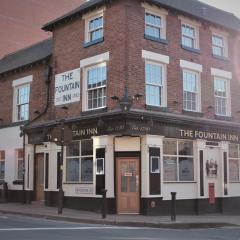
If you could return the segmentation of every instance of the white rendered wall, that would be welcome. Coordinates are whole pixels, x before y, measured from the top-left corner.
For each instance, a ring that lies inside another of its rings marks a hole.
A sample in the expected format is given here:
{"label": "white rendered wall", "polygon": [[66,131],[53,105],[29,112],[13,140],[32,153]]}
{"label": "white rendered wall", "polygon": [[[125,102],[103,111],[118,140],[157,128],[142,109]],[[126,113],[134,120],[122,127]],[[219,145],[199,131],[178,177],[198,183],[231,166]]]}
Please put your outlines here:
{"label": "white rendered wall", "polygon": [[12,190],[18,190],[22,189],[22,185],[13,185],[13,181],[18,179],[17,178],[17,164],[16,160],[15,151],[17,149],[23,148],[23,138],[20,138],[19,133],[20,135],[20,128],[21,127],[17,126],[16,127],[12,127],[0,129],[0,150],[4,150],[5,152],[5,180],[8,184],[8,188]]}

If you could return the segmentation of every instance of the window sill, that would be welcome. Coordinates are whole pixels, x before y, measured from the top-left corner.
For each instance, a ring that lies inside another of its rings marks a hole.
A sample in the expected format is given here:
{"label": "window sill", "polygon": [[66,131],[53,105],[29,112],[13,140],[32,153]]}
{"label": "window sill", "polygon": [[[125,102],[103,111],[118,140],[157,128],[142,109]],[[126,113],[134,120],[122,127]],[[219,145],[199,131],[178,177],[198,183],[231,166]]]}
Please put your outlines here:
{"label": "window sill", "polygon": [[232,121],[233,119],[233,117],[229,116],[227,116],[215,115],[215,119],[217,120],[228,121]]}
{"label": "window sill", "polygon": [[13,126],[24,125],[30,121],[28,120],[24,120],[22,121],[13,121],[11,125]]}
{"label": "window sill", "polygon": [[195,53],[200,54],[200,49],[191,48],[183,45],[181,44],[182,49]]}
{"label": "window sill", "polygon": [[167,45],[168,43],[166,39],[158,38],[150,36],[145,34],[144,37],[147,41],[148,40],[160,43]]}
{"label": "window sill", "polygon": [[11,183],[14,185],[22,185],[23,184],[23,180],[15,180]]}
{"label": "window sill", "polygon": [[224,61],[229,62],[229,58],[222,56],[220,56],[212,54],[212,57],[216,59]]}
{"label": "window sill", "polygon": [[95,114],[108,112],[107,111],[107,107],[104,107],[102,108],[90,110],[86,110],[81,112],[81,115],[84,116]]}
{"label": "window sill", "polygon": [[146,110],[156,111],[165,112],[169,112],[169,109],[166,107],[162,107],[149,105],[145,105]]}
{"label": "window sill", "polygon": [[185,115],[187,115],[195,117],[203,117],[203,113],[201,112],[197,112],[185,110],[182,110],[182,113]]}
{"label": "window sill", "polygon": [[85,42],[83,46],[85,47],[83,48],[91,47],[89,46],[95,45],[104,41],[104,37],[100,38],[90,42]]}
{"label": "window sill", "polygon": [[229,181],[230,184],[240,184],[240,181]]}

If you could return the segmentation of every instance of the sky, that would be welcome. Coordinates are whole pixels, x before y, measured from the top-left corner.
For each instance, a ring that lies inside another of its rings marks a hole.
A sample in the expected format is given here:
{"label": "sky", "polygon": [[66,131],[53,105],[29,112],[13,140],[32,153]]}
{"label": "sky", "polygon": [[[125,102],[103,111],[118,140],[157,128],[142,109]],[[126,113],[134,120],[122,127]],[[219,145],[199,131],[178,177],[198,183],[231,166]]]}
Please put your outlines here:
{"label": "sky", "polygon": [[224,10],[230,12],[234,13],[239,19],[240,17],[240,0],[199,0],[201,1],[208,4],[213,6]]}

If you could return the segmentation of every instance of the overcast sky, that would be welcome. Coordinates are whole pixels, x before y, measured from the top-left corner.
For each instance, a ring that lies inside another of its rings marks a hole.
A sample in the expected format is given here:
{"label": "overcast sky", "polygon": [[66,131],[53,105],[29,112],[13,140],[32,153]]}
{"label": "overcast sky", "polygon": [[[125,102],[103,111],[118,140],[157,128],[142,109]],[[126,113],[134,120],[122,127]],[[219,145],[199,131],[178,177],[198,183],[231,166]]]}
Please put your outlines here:
{"label": "overcast sky", "polygon": [[240,0],[200,0],[208,4],[224,10],[230,12],[234,13],[239,19],[240,17]]}

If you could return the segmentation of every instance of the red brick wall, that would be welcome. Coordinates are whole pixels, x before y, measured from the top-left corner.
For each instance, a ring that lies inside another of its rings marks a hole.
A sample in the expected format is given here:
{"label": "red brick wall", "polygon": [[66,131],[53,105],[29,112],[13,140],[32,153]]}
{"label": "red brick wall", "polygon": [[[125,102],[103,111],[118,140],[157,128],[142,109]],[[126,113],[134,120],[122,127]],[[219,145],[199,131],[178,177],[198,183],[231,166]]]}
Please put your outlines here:
{"label": "red brick wall", "polygon": [[[190,52],[181,48],[181,23],[176,14],[170,11],[167,16],[167,40],[168,44],[163,44],[144,39],[144,11],[140,1],[134,0],[120,0],[108,4],[105,13],[104,38],[104,42],[85,48],[83,47],[84,39],[84,21],[79,18],[56,28],[53,33],[53,56],[52,60],[53,72],[51,84],[51,100],[49,109],[45,119],[52,120],[62,118],[78,117],[81,113],[81,107],[82,101],[68,105],[68,110],[64,110],[60,107],[54,107],[54,75],[80,67],[80,60],[110,51],[110,60],[108,63],[108,69],[107,104],[109,111],[120,106],[112,100],[111,96],[123,97],[124,91],[124,86],[128,83],[129,91],[129,95],[132,96],[138,93],[145,94],[145,84],[144,61],[142,58],[142,49],[170,56],[170,63],[167,67],[167,87],[168,107],[170,112],[182,114],[183,91],[182,76],[180,65],[180,59],[196,62],[203,65],[203,72],[201,75],[202,111],[205,118],[214,118],[214,109],[211,111],[207,108],[214,105],[213,78],[210,71],[211,67],[220,68],[224,70],[233,72],[233,78],[231,81],[232,105],[232,112],[235,121],[240,121],[240,113],[234,114],[240,110],[238,102],[240,98],[240,71],[238,70],[239,62],[238,57],[240,54],[239,42],[240,37],[230,33],[229,42],[229,61],[218,60],[212,57],[210,25],[204,22],[200,28],[200,54]],[[42,80],[41,73],[39,68],[34,68],[34,74],[38,76],[39,81],[34,81],[31,94],[32,98],[31,109],[31,113],[36,109],[42,109],[46,101],[46,87]],[[4,111],[11,109],[12,94],[8,83],[5,85],[0,81],[10,99]],[[145,96],[139,102],[135,102],[133,107],[145,109]],[[29,73],[14,74],[7,82]],[[5,118],[10,121],[11,117],[8,113]],[[3,95],[0,99],[4,99]]]}

